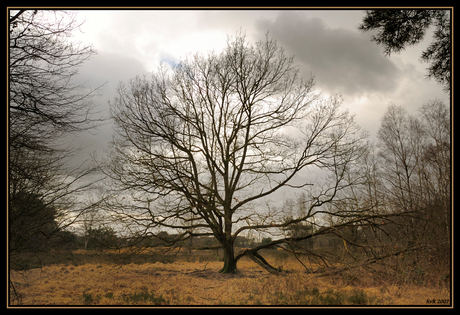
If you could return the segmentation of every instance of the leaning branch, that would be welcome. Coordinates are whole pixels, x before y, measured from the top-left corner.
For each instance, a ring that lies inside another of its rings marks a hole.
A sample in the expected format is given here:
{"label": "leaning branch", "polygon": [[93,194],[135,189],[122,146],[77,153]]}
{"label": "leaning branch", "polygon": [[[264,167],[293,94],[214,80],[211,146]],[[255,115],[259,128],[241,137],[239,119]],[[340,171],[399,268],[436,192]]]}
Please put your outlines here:
{"label": "leaning branch", "polygon": [[[250,249],[246,249],[236,256],[235,259],[237,261],[244,256],[248,256],[250,258],[263,268],[271,273],[279,273],[276,268],[272,267],[258,252],[259,250],[282,244],[291,244],[314,237],[319,235],[336,232],[338,229],[355,224],[361,222],[370,220],[374,216],[365,216],[343,223],[327,227],[323,227],[316,231],[303,236],[297,237],[292,237],[284,238],[272,241],[267,243],[261,244],[255,247]],[[381,215],[380,218],[391,216],[392,215]]]}
{"label": "leaning branch", "polygon": [[280,271],[280,270],[272,266],[261,256],[256,252],[252,252],[250,250],[247,254],[247,256],[264,269],[270,273],[274,274],[278,274]]}

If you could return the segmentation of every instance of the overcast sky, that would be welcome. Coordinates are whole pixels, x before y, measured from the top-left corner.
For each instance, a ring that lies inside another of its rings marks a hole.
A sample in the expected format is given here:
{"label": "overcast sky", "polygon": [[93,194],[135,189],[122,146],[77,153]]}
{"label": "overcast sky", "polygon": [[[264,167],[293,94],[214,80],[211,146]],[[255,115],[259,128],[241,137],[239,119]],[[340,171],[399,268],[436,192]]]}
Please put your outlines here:
{"label": "overcast sky", "polygon": [[[420,62],[421,53],[432,40],[432,31],[428,32],[423,42],[398,54],[385,56],[381,47],[370,41],[371,33],[361,33],[357,28],[365,14],[362,10],[81,10],[77,18],[85,21],[81,28],[82,33],[76,33],[74,38],[85,44],[92,44],[98,53],[80,69],[80,79],[93,87],[109,82],[100,90],[100,95],[93,100],[108,117],[108,101],[115,97],[116,88],[120,81],[126,81],[133,77],[154,71],[161,61],[168,63],[176,62],[189,53],[222,50],[226,43],[227,35],[235,35],[238,30],[245,31],[248,39],[254,42],[264,37],[267,32],[290,54],[294,55],[304,77],[309,78],[311,74],[315,76],[317,89],[325,94],[340,93],[344,100],[344,107],[354,114],[359,125],[374,137],[379,127],[381,118],[390,102],[402,106],[411,112],[429,100],[440,99],[448,104],[449,96],[436,81],[426,79],[427,64]],[[84,152],[104,149],[111,138],[111,127],[109,123],[95,135],[79,135],[77,142],[88,147]]]}

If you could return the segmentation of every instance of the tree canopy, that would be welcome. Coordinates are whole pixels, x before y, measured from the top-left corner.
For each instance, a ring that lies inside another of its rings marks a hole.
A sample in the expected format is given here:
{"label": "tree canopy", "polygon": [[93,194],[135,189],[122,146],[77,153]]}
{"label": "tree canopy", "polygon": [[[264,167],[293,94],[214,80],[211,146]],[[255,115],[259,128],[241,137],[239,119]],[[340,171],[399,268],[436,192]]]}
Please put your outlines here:
{"label": "tree canopy", "polygon": [[378,10],[368,10],[362,22],[359,26],[360,30],[365,31],[376,30],[377,34],[372,36],[372,40],[383,46],[386,54],[397,53],[409,46],[417,44],[422,41],[429,27],[434,25],[435,29],[432,43],[423,52],[421,56],[422,61],[429,63],[428,72],[428,77],[433,78],[442,85],[446,91],[450,91],[451,87],[451,55],[452,49],[451,18],[448,10],[428,10],[424,9],[412,10],[405,9],[397,10],[393,9],[389,10]]}

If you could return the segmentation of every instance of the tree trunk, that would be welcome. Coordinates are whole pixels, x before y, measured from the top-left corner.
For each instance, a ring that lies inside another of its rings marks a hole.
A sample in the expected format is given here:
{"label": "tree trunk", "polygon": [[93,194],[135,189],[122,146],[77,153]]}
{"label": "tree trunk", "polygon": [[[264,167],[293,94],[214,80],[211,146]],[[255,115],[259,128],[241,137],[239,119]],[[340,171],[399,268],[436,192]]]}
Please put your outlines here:
{"label": "tree trunk", "polygon": [[237,262],[235,259],[234,255],[233,242],[229,241],[226,241],[224,245],[224,267],[218,272],[223,273],[232,273],[236,271],[237,269]]}

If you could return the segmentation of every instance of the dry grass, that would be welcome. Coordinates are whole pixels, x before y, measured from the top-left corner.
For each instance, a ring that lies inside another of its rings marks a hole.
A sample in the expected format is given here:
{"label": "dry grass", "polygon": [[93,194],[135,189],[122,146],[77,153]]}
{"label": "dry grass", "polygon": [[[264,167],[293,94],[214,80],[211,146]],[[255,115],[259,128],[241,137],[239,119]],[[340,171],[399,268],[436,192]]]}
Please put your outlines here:
{"label": "dry grass", "polygon": [[286,275],[276,276],[267,273],[251,261],[243,259],[238,263],[239,273],[232,275],[222,275],[217,272],[222,266],[222,262],[215,261],[207,262],[196,262],[178,261],[168,265],[160,262],[119,266],[114,264],[86,264],[78,266],[66,265],[54,265],[26,271],[11,271],[10,278],[20,296],[22,305],[281,305],[343,305],[356,304],[379,305],[426,305],[427,299],[441,300],[450,298],[450,292],[445,288],[428,288],[412,285],[399,286],[391,285],[371,286],[365,285],[366,281],[360,281],[357,285],[345,279],[326,277],[322,277],[317,274],[306,274],[301,266],[293,261],[284,261],[283,266],[285,270],[291,270]]}

